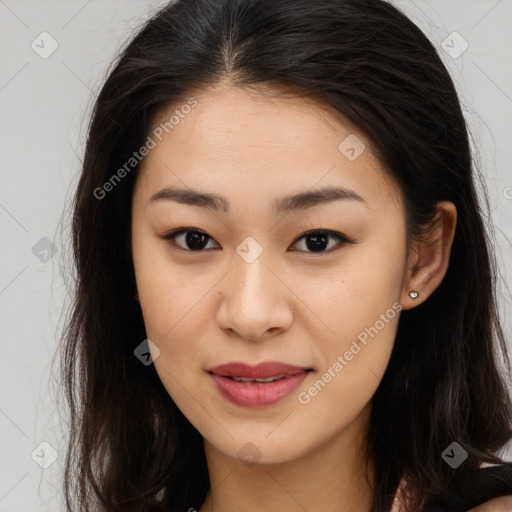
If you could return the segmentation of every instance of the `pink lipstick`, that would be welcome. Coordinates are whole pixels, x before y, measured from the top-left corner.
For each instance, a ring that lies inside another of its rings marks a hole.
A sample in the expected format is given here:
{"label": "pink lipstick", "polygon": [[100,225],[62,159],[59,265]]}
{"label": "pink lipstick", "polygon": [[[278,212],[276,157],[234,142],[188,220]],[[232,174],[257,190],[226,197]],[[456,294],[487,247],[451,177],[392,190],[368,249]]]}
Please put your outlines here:
{"label": "pink lipstick", "polygon": [[269,406],[277,403],[291,394],[303,381],[311,369],[294,366],[279,362],[270,361],[261,363],[255,366],[250,366],[244,363],[236,362],[225,364],[211,368],[209,372],[221,393],[226,399],[235,404],[244,407],[253,408]]}

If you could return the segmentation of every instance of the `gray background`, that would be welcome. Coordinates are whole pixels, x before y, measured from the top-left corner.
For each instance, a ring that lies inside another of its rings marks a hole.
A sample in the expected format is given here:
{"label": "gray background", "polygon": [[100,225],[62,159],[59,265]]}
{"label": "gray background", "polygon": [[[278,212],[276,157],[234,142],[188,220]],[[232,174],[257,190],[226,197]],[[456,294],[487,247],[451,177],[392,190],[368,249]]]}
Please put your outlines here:
{"label": "gray background", "polygon": [[[63,213],[76,184],[92,100],[112,58],[141,22],[163,2],[107,0],[0,0],[0,139],[1,149],[0,226],[2,237],[0,276],[0,512],[64,510],[60,482],[67,431],[67,417],[57,409],[57,367],[51,365],[62,326],[66,294],[60,266],[63,260],[63,240],[58,223],[63,214],[65,227],[70,215]],[[509,126],[512,110],[512,73],[510,50],[512,46],[512,0],[417,0],[395,2],[419,25],[439,49],[455,80],[473,137],[474,146],[490,197],[489,218],[495,228],[495,246],[502,275],[500,282],[501,306],[508,340],[512,337],[510,290],[512,255],[511,247],[512,231],[512,145]],[[40,53],[51,49],[52,40],[40,35],[46,30],[59,46],[48,58],[41,58]],[[458,57],[452,53],[463,48],[456,31],[470,46]],[[50,241],[55,244],[56,252],[52,257]]]}

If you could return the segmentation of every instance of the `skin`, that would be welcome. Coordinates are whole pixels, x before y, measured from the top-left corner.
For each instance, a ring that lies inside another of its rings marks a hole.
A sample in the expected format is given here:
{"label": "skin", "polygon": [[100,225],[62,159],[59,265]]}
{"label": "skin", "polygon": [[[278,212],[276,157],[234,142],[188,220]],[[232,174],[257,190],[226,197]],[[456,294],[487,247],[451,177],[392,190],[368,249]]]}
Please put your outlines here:
{"label": "skin", "polygon": [[505,496],[496,498],[474,508],[467,512],[510,512],[512,509],[512,496]]}
{"label": "skin", "polygon": [[[446,273],[456,222],[456,207],[448,201],[440,202],[431,239],[413,244],[407,252],[404,209],[400,191],[379,162],[368,139],[340,115],[313,98],[277,98],[270,89],[242,90],[223,82],[193,95],[198,103],[145,157],[135,186],[132,209],[132,247],[137,290],[148,337],[161,351],[154,361],[155,368],[168,393],[203,437],[212,490],[199,512],[304,511],[341,512],[370,510],[373,480],[371,460],[367,481],[359,449],[367,430],[372,397],[388,364],[396,333],[400,313],[395,314],[318,394],[305,404],[299,402],[298,394],[308,390],[350,347],[353,340],[397,303],[407,310],[420,304],[437,288]],[[253,409],[237,406],[223,399],[206,369],[235,360],[253,364],[271,360],[313,368],[298,390],[274,406]],[[272,212],[271,202],[279,197],[330,185],[351,188],[366,201],[338,200],[283,215]],[[230,212],[218,212],[169,200],[150,201],[151,196],[168,185],[222,195],[230,202]],[[329,229],[343,234],[357,243],[339,244],[336,237],[330,238],[324,252],[313,252],[300,235],[312,229]],[[163,239],[167,232],[180,228],[198,229],[209,236],[204,252],[191,251],[183,234],[172,240]],[[356,134],[367,148],[352,162],[337,147],[349,134]],[[254,262],[248,264],[235,250],[250,235],[264,250]],[[249,442],[257,464],[248,466],[237,454]],[[154,119],[154,128],[167,119],[179,105],[171,106]],[[410,290],[420,291],[417,300],[408,296]]]}

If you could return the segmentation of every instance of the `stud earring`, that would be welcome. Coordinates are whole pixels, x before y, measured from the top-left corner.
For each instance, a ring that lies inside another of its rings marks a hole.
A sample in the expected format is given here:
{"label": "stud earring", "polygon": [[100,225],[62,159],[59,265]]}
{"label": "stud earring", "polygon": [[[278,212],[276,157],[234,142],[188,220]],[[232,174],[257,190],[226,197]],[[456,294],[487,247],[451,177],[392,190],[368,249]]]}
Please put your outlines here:
{"label": "stud earring", "polygon": [[409,296],[414,299],[416,299],[419,295],[419,294],[416,290],[412,290],[409,292]]}

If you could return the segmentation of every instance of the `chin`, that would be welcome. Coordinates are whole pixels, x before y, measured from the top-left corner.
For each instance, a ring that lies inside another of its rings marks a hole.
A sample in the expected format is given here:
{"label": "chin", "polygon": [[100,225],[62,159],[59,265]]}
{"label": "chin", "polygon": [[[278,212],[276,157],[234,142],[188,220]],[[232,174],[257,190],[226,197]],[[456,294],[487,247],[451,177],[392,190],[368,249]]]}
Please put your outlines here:
{"label": "chin", "polygon": [[280,436],[271,433],[272,440],[269,437],[269,433],[273,430],[266,427],[260,432],[256,432],[257,429],[246,429],[243,435],[232,432],[233,437],[229,436],[219,439],[214,439],[207,442],[213,446],[215,450],[221,452],[226,456],[242,463],[248,467],[252,467],[256,464],[261,465],[275,465],[289,462],[299,458],[308,452],[308,447],[305,439],[303,445],[295,434],[287,433]]}

